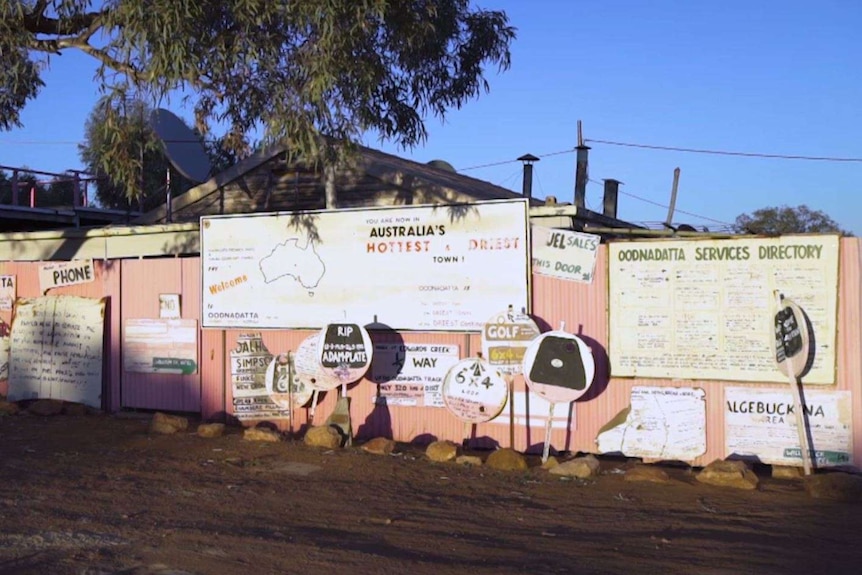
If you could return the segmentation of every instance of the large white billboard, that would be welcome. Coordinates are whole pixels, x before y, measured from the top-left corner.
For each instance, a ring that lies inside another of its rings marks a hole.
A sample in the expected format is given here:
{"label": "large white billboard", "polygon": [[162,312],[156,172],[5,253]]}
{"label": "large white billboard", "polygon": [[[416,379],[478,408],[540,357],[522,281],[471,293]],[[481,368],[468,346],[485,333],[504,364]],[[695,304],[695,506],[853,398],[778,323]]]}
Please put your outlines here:
{"label": "large white billboard", "polygon": [[611,243],[609,253],[610,357],[613,375],[622,376],[762,382],[787,382],[787,377],[776,367],[775,319],[778,297],[782,295],[796,303],[810,320],[813,361],[803,379],[805,383],[832,384],[835,380],[839,236],[797,235],[774,238],[746,238],[719,240],[666,240]]}
{"label": "large white billboard", "polygon": [[468,204],[220,216],[206,216],[201,219],[202,323],[203,328],[258,329],[319,328],[330,322],[347,320],[364,324],[376,322],[394,329],[428,331],[480,331],[489,317],[501,309],[529,307],[529,262],[528,201],[518,199]]}

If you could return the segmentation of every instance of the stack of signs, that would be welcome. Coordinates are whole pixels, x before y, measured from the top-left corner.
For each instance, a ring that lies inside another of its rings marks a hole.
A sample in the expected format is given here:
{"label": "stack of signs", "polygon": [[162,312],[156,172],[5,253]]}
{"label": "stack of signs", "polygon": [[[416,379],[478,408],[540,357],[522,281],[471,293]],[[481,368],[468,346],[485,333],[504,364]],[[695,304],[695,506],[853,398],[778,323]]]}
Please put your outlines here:
{"label": "stack of signs", "polygon": [[483,355],[489,364],[497,369],[501,374],[516,375],[522,372],[524,355],[531,343],[540,333],[538,326],[530,316],[522,312],[516,312],[510,307],[508,311],[497,314],[488,321],[484,327],[482,334],[482,345]]}
{"label": "stack of signs", "polygon": [[523,367],[526,381],[532,392],[552,403],[572,402],[584,395],[589,389],[595,374],[595,366],[591,350],[581,338],[561,330],[544,333],[532,342],[525,354]]}
{"label": "stack of signs", "polygon": [[342,384],[352,383],[362,378],[370,366],[372,358],[373,350],[369,333],[365,328],[357,324],[341,323],[332,323],[322,328],[319,346],[319,353],[320,363],[325,373],[335,377]]}
{"label": "stack of signs", "polygon": [[475,424],[489,421],[498,416],[505,406],[508,396],[508,385],[499,373],[487,362],[480,358],[467,358],[457,363],[449,369],[443,383],[443,400],[448,410],[464,422]]}
{"label": "stack of signs", "polygon": [[290,418],[289,404],[285,401],[277,401],[277,393],[271,386],[271,381],[266,378],[267,366],[271,364],[273,357],[267,348],[259,332],[243,334],[238,335],[236,348],[230,351],[231,365],[231,375],[234,415],[238,419],[242,421],[266,419]]}

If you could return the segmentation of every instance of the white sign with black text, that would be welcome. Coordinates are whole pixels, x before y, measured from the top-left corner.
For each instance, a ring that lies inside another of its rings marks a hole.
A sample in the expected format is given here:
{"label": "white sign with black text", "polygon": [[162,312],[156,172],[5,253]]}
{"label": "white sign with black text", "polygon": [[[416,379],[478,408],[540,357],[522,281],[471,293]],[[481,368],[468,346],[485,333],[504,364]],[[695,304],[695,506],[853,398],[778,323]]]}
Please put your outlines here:
{"label": "white sign with black text", "polygon": [[53,262],[44,264],[39,267],[39,271],[40,289],[43,294],[50,289],[58,287],[88,283],[95,281],[95,273],[92,260],[75,260],[68,262]]}
{"label": "white sign with black text", "polygon": [[592,283],[600,240],[600,236],[560,229],[555,229],[534,225],[531,226],[532,268],[534,274],[547,276],[570,281],[585,283]]}

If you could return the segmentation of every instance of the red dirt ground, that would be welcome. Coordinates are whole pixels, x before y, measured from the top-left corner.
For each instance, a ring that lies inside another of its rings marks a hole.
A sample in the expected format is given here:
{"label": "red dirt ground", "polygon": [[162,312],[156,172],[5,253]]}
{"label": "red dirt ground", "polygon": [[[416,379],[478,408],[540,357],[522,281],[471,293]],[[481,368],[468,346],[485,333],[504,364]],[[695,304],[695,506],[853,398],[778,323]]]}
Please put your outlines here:
{"label": "red dirt ground", "polygon": [[420,447],[401,445],[392,456],[369,455],[356,446],[331,452],[312,448],[293,438],[276,444],[245,441],[236,427],[220,438],[204,439],[191,432],[168,436],[148,434],[149,419],[102,416],[39,416],[22,414],[0,417],[0,574],[225,574],[362,573],[423,574],[618,573],[859,573],[862,568],[862,503],[842,503],[810,498],[799,481],[762,478],[758,491],[742,491],[699,484],[688,468],[668,468],[674,481],[664,484],[625,482],[621,470],[632,462],[603,459],[603,474],[590,480],[564,480],[541,469],[535,457],[526,473],[428,462]]}

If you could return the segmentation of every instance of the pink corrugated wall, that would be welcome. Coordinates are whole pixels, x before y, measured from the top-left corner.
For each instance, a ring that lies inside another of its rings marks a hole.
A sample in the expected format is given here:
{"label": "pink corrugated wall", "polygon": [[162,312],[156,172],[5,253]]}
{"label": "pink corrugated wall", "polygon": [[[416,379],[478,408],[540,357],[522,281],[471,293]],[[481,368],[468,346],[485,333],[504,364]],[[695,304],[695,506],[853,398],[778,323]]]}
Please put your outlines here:
{"label": "pink corrugated wall", "polygon": [[[119,409],[120,375],[121,366],[116,361],[119,346],[120,288],[119,262],[109,262],[98,260],[93,262],[95,277],[93,282],[52,289],[48,295],[72,295],[91,298],[106,298],[103,370],[103,379],[105,383],[102,400],[103,408],[111,411]],[[20,298],[40,297],[39,268],[44,264],[40,262],[0,262],[0,274],[16,276],[16,295]],[[2,311],[0,317],[5,323],[11,326],[12,312]],[[7,390],[7,384],[4,380],[0,385],[0,393],[5,394]]]}
{"label": "pink corrugated wall", "polygon": [[[200,320],[200,267],[199,258],[161,258],[154,259],[122,260],[122,329],[125,329],[125,322],[130,319],[159,318],[159,294],[181,294],[181,318]],[[197,373],[189,375],[157,374],[124,372],[122,376],[121,405],[125,408],[157,409],[169,411],[200,412],[201,406],[201,372],[200,367]],[[200,337],[199,339],[198,359],[200,359]],[[118,360],[122,362],[121,349]]]}
{"label": "pink corrugated wall", "polygon": [[[122,407],[198,412],[206,419],[219,419],[232,412],[229,354],[242,330],[201,330],[198,374],[194,376],[157,376],[123,373],[120,348],[121,320],[134,317],[158,318],[158,293],[181,293],[183,318],[200,319],[200,262],[198,258],[158,258],[107,263],[95,262],[97,281],[52,292],[95,297],[109,296],[105,368],[107,405],[114,411]],[[723,390],[728,386],[784,389],[779,385],[693,380],[608,378],[607,351],[608,345],[607,248],[601,246],[593,284],[565,282],[539,276],[533,277],[533,313],[543,330],[558,329],[564,321],[565,329],[581,335],[592,347],[597,366],[595,385],[590,393],[572,406],[570,429],[554,429],[550,441],[556,450],[596,452],[595,438],[600,428],[629,404],[630,390],[635,385],[693,387],[705,390],[707,413],[707,452],[693,463],[702,464],[724,456]],[[376,385],[364,379],[348,388],[354,431],[365,437],[385,435],[402,441],[448,439],[458,442],[468,436],[477,438],[476,445],[509,445],[508,422],[499,420],[468,428],[443,408],[381,407],[374,404]],[[862,328],[859,323],[862,316],[862,252],[859,238],[846,238],[841,241],[837,365],[838,380],[835,386],[813,386],[817,389],[850,390],[852,394],[855,463],[862,463]],[[478,334],[400,333],[406,343],[458,344],[462,358],[482,349]],[[19,297],[38,296],[38,263],[5,263],[0,263],[0,273],[17,275]],[[311,331],[262,331],[264,342],[273,354],[294,350]],[[544,437],[543,414],[538,414],[533,426],[516,428],[514,447],[519,450],[540,449]],[[316,422],[322,422],[333,410],[338,392],[327,392],[316,408]],[[297,430],[308,423],[309,408],[296,409],[294,423],[280,422],[281,428]],[[375,341],[387,341],[397,336],[373,333]],[[522,377],[515,380],[515,391],[526,391]],[[11,313],[0,311],[0,317],[9,324]]]}

